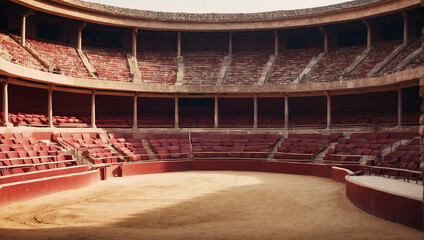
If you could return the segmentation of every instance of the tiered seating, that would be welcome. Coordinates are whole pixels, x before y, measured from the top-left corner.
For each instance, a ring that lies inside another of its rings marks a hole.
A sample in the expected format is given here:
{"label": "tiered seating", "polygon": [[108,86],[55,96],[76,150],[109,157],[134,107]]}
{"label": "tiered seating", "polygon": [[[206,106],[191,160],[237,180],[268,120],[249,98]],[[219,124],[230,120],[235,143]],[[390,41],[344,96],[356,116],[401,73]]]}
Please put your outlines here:
{"label": "tiered seating", "polygon": [[87,78],[91,77],[88,71],[85,67],[77,53],[75,48],[65,45],[44,40],[40,41],[40,40],[27,39],[27,43],[29,44],[31,48],[35,49],[38,53],[42,57],[51,63],[55,68],[63,73],[68,76],[80,78]]}
{"label": "tiered seating", "polygon": [[142,83],[151,83],[170,84],[174,84],[176,79],[177,67],[177,61],[175,52],[167,51],[152,51],[146,52],[138,53],[137,58],[139,68],[141,72]]}
{"label": "tiered seating", "polygon": [[170,128],[174,127],[175,120],[173,115],[165,115],[161,116],[157,115],[151,115],[147,116],[139,116],[138,119],[138,127],[143,128]]}
{"label": "tiered seating", "polygon": [[210,51],[206,52],[188,52],[183,54],[184,60],[184,75],[183,84],[186,85],[216,85],[216,84],[224,56],[224,52],[217,52]]}
{"label": "tiered seating", "polygon": [[271,54],[267,52],[263,51],[253,51],[249,52],[248,51],[244,52],[233,53],[229,67],[227,71],[227,79],[224,84],[227,85],[256,85],[261,75],[263,70],[269,59]]}
{"label": "tiered seating", "polygon": [[250,115],[219,115],[219,127],[228,128],[238,128],[249,127],[253,126],[253,117]]}
{"label": "tiered seating", "polygon": [[360,160],[362,156],[372,156],[379,157],[382,150],[390,146],[397,141],[403,139],[410,139],[417,135],[416,133],[406,132],[378,132],[372,132],[368,133],[353,133],[349,139],[339,139],[338,144],[336,144],[334,148],[329,149],[325,158],[325,160],[336,161],[351,161],[356,162]]}
{"label": "tiered seating", "polygon": [[70,146],[76,149],[84,154],[89,160],[92,164],[113,163],[120,162],[124,161],[121,154],[114,149],[108,144],[104,142],[98,133],[59,133],[56,140],[62,144]]}
{"label": "tiered seating", "polygon": [[190,153],[190,149],[189,136],[188,134],[147,134],[147,138],[150,144],[153,149],[159,156],[161,160],[182,159],[188,158]]}
{"label": "tiered seating", "polygon": [[288,49],[281,52],[276,60],[266,84],[285,84],[292,83],[304,69],[312,58],[319,54],[320,49]]}
{"label": "tiered seating", "polygon": [[323,150],[327,145],[331,142],[337,141],[339,138],[343,137],[343,133],[334,133],[329,135],[313,134],[289,134],[287,138],[282,142],[280,147],[277,148],[277,152],[274,153],[274,159],[297,160],[312,160],[316,154]]}
{"label": "tiered seating", "polygon": [[0,32],[0,53],[2,52],[6,54],[12,62],[28,67],[40,70],[46,71],[46,70],[37,59],[36,59],[30,54],[22,47],[6,34]]}
{"label": "tiered seating", "polygon": [[85,49],[84,50],[90,62],[95,69],[100,80],[117,81],[126,82],[130,82],[131,80],[130,72],[127,57],[125,51],[121,49],[99,48],[90,47]]}
{"label": "tiered seating", "polygon": [[194,159],[223,158],[246,159],[262,159],[266,157],[275,145],[280,136],[277,134],[220,134],[198,133],[191,133],[191,140],[193,148]]}
{"label": "tiered seating", "polygon": [[374,123],[374,115],[370,114],[334,114],[332,117],[332,124],[335,125],[365,125]]}
{"label": "tiered seating", "polygon": [[411,170],[416,170],[419,168],[421,160],[420,159],[420,139],[413,139],[409,144],[405,145],[400,145],[392,152],[386,155],[382,161],[376,162],[376,166],[393,168],[397,168]]}
{"label": "tiered seating", "polygon": [[206,128],[210,128],[214,127],[214,120],[213,116],[184,116],[179,118],[179,126],[182,127],[193,127]]}
{"label": "tiered seating", "polygon": [[407,69],[416,68],[424,65],[424,61],[422,60],[419,57],[417,58],[413,61],[406,65],[404,69]]}
{"label": "tiered seating", "polygon": [[289,121],[289,125],[292,127],[314,127],[325,126],[327,122],[326,121],[326,117],[322,116],[314,116],[310,115],[312,116],[292,116],[290,120]]}
{"label": "tiered seating", "polygon": [[317,64],[314,69],[308,75],[305,82],[322,82],[339,81],[340,73],[354,62],[355,58],[363,52],[366,48],[366,46],[360,45],[358,46],[346,47],[335,49],[326,54]]}
{"label": "tiered seating", "polygon": [[387,74],[389,74],[395,72],[396,70],[395,68],[407,57],[413,52],[419,48],[421,48],[421,41],[418,39],[416,39],[412,41],[409,46],[404,49],[387,67],[380,72],[380,75]]}
{"label": "tiered seating", "polygon": [[[40,127],[47,126],[48,122],[48,118],[46,114],[26,113],[9,113],[9,119],[10,123],[14,126],[29,126]],[[85,123],[80,119],[74,116],[65,116],[53,115],[52,117],[53,125],[59,127],[87,127],[87,123]]]}
{"label": "tiered seating", "polygon": [[99,114],[97,115],[96,116],[96,126],[99,127],[121,127],[119,128],[132,127],[133,125],[133,116],[127,115],[103,115]]}
{"label": "tiered seating", "polygon": [[283,127],[284,125],[284,117],[279,115],[275,115],[273,116],[260,116],[258,119],[258,126],[261,127]]}
{"label": "tiered seating", "polygon": [[4,176],[13,174],[59,168],[75,165],[76,161],[72,159],[72,156],[66,155],[64,151],[56,145],[41,141],[34,137],[33,137],[31,133],[16,133],[10,134],[4,133],[6,134],[0,134],[0,176]]}
{"label": "tiered seating", "polygon": [[347,78],[352,79],[365,78],[369,71],[370,72],[375,66],[375,65],[379,63],[402,43],[401,40],[394,40],[396,41],[391,41],[379,42],[375,43],[371,52],[363,61]]}
{"label": "tiered seating", "polygon": [[110,144],[123,155],[128,157],[130,161],[136,161],[149,160],[149,156],[146,149],[144,147],[141,139],[132,138],[134,137],[130,134],[114,133],[110,133],[106,134],[100,134],[100,136],[103,140],[108,142]]}

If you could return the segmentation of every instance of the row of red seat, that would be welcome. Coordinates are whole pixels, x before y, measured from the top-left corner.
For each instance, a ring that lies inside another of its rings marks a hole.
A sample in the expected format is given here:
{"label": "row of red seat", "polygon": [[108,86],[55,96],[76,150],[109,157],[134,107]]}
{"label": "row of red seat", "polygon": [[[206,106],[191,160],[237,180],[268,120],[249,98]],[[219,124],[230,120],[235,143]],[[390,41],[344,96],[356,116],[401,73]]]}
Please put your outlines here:
{"label": "row of red seat", "polygon": [[277,152],[274,153],[274,159],[299,160],[312,160],[316,154],[324,149],[330,142],[334,142],[343,137],[343,133],[334,133],[329,135],[315,134],[289,134],[287,138],[282,142],[280,147],[277,148]]}

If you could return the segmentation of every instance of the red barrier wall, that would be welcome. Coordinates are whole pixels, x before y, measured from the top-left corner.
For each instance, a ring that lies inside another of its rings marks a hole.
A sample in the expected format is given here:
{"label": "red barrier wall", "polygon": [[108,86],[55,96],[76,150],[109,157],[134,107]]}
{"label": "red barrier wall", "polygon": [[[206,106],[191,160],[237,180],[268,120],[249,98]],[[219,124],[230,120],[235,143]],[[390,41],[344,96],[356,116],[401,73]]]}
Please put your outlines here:
{"label": "red barrier wall", "polygon": [[342,168],[333,166],[331,170],[332,170],[332,177],[333,181],[340,182],[340,183],[344,183],[346,182],[345,177],[348,175],[353,173],[353,172],[347,169]]}
{"label": "red barrier wall", "polygon": [[421,229],[423,222],[423,202],[418,200],[396,195],[386,192],[373,189],[369,187],[360,185],[353,182],[348,177],[346,180],[346,196],[353,204],[362,210],[377,217],[395,222],[414,228]]}
{"label": "red barrier wall", "polygon": [[303,163],[285,162],[264,161],[262,164],[262,171],[265,172],[282,173],[291,174],[308,175],[328,178],[332,177],[331,165],[317,164]]}
{"label": "red barrier wall", "polygon": [[86,172],[73,174],[69,175],[52,177],[48,178],[21,182],[8,184],[0,186],[0,208],[14,203],[19,202],[54,193],[78,188],[84,187],[94,183],[100,180],[99,171],[92,171]]}
{"label": "red barrier wall", "polygon": [[45,178],[50,177],[63,175],[77,173],[84,172],[88,171],[89,167],[85,165],[81,165],[81,166],[70,167],[54,169],[42,171],[33,172],[21,174],[17,174],[1,177],[0,178],[0,185],[5,184],[23,181],[27,181],[32,180]]}
{"label": "red barrier wall", "polygon": [[204,171],[211,170],[220,171],[218,170],[240,171],[261,171],[261,160],[194,160],[193,163],[193,170],[199,170]]}
{"label": "red barrier wall", "polygon": [[187,171],[192,169],[192,162],[190,161],[171,161],[167,162],[151,162],[131,164],[123,164],[121,168],[122,173],[122,177],[136,175],[145,174],[162,173],[166,172],[183,171]]}

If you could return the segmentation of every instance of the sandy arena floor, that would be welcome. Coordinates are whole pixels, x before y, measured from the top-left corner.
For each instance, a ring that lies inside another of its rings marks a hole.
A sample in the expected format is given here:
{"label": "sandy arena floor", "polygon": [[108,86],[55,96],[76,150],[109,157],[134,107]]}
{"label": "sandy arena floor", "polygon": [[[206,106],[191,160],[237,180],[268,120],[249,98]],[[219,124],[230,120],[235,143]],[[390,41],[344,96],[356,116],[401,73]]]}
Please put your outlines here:
{"label": "sandy arena floor", "polygon": [[244,239],[309,239],[406,239],[411,240],[424,238],[423,232],[376,218],[356,208],[346,199],[344,184],[336,183],[329,179],[314,177],[254,172],[179,172],[110,179],[83,189],[59,193],[0,209],[0,239],[121,239]]}

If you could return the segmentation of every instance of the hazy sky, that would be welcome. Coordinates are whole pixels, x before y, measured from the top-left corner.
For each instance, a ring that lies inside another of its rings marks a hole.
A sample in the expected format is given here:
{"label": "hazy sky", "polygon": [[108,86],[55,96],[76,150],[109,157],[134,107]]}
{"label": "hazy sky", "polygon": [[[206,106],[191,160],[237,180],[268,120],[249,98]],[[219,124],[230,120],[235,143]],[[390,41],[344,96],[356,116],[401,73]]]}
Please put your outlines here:
{"label": "hazy sky", "polygon": [[335,4],[349,1],[347,0],[86,0],[84,1],[95,2],[110,5],[136,9],[157,11],[172,12],[204,13],[245,13],[269,11],[282,10],[298,9],[314,7]]}

